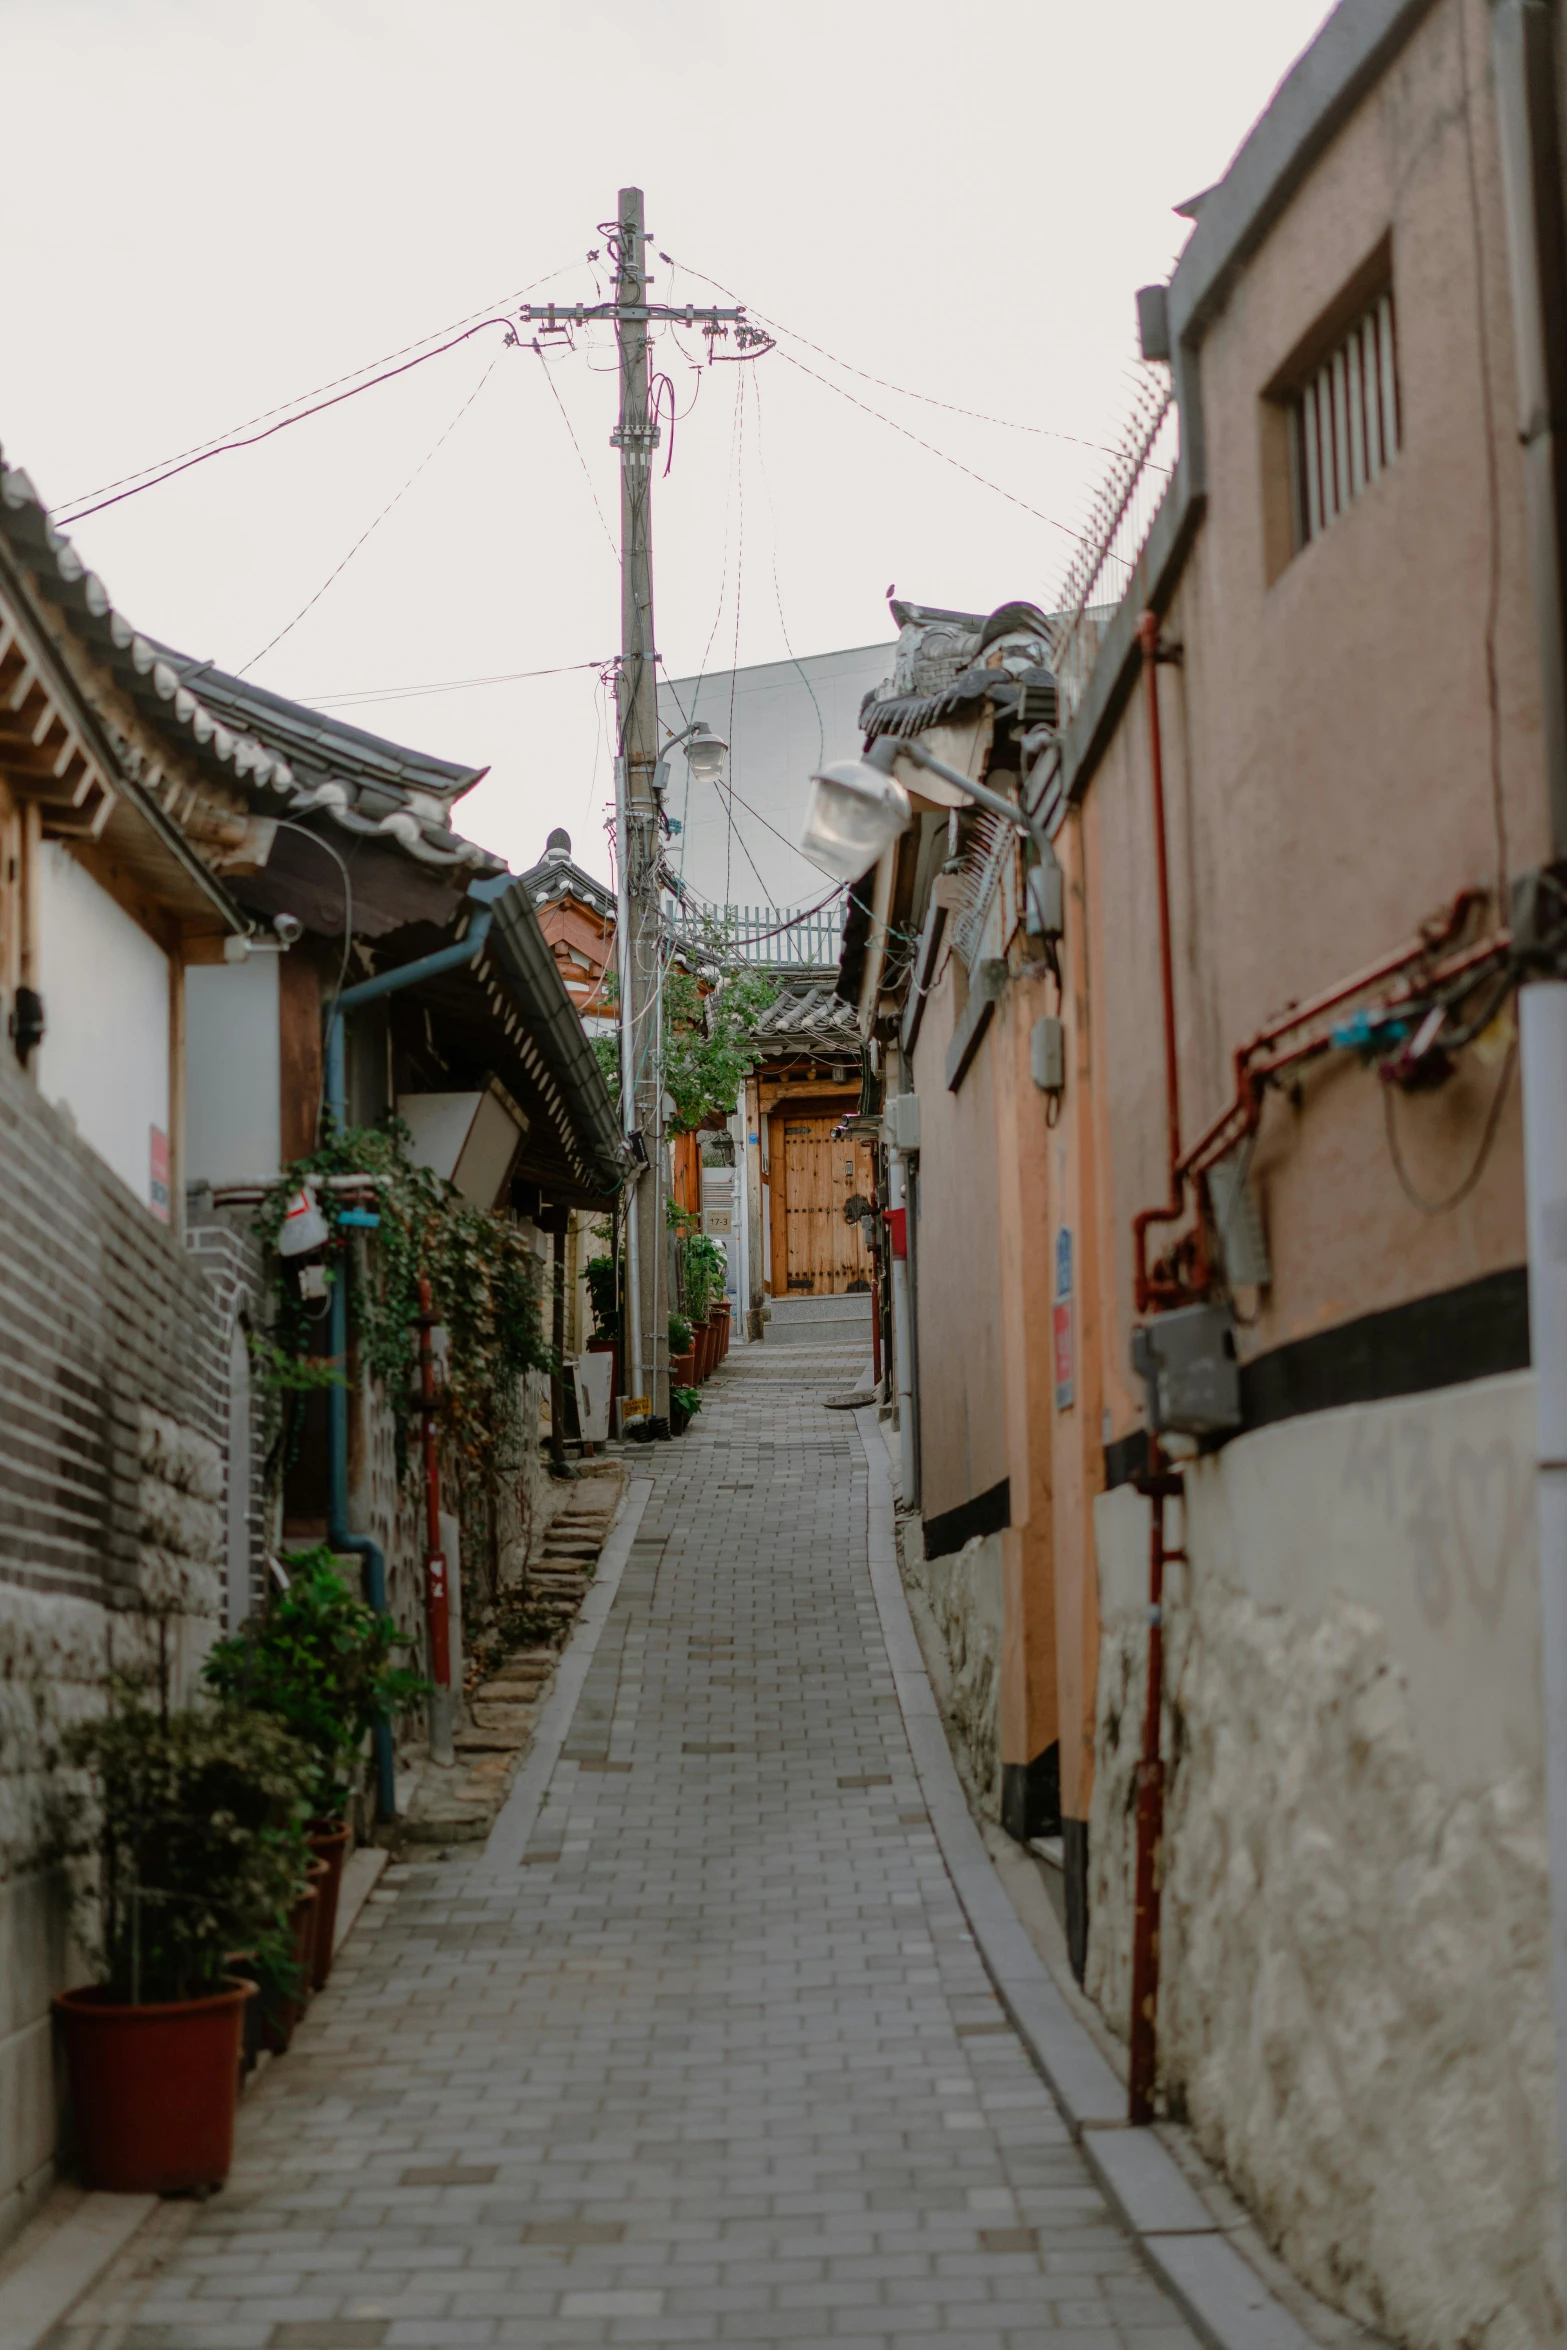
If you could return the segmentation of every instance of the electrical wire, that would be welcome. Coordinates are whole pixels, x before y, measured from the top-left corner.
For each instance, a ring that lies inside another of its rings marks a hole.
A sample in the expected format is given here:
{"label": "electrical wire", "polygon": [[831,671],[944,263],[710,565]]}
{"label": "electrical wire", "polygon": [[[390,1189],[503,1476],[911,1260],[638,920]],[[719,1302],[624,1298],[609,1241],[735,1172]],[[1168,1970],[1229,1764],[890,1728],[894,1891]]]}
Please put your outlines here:
{"label": "electrical wire", "polygon": [[451,421],[393,496],[360,535],[321,585],[287,624],[255,655],[234,674],[242,678],[283,641],[324,596],[369,538],[397,505],[441,449],[474,404],[492,375],[501,355],[497,351]]}
{"label": "electrical wire", "polygon": [[[1052,428],[1001,419],[877,377],[842,359],[807,337],[749,305],[750,315],[762,321],[770,330],[813,351],[837,368],[877,387],[960,416],[1002,428],[1054,439],[1112,456],[1118,452],[1104,444]],[[682,263],[694,277],[738,302],[740,298],[727,287]],[[662,252],[659,257],[673,267],[672,257]]]}
{"label": "electrical wire", "polygon": [[1044,523],[1081,543],[1087,543],[1083,534],[1034,507],[1027,501],[927,441],[904,425],[876,410],[840,385],[835,384],[780,347],[778,355],[788,364],[963,474]]}
{"label": "electrical wire", "polygon": [[794,653],[784,614],[778,571],[778,537],[776,504],[773,498],[762,445],[762,397],[760,376],[751,380],[756,406],[756,446],[758,462],[767,496],[772,524],[772,573],[780,628],[791,662],[810,696],[817,720],[819,740],[818,765],[825,763],[825,738],[823,714],[808,674]]}
{"label": "electrical wire", "polygon": [[[352,947],[352,889],[347,863],[339,851],[317,832],[294,820],[276,819],[277,828],[298,834],[330,856],[338,868],[344,895],[343,939],[337,984],[324,1009],[328,1021],[336,1003],[343,993]],[[314,1127],[313,1147],[319,1147],[321,1118],[324,1109],[327,1077],[324,1054]]]}
{"label": "electrical wire", "polygon": [[[743,583],[744,503],[744,433],[747,378],[737,378],[737,404],[736,482],[738,511],[734,623],[729,702],[728,736],[731,762],[733,758],[735,697],[737,689]],[[726,798],[726,904],[732,901],[731,867],[735,833],[732,791]],[[765,888],[754,862],[746,851],[759,885]]]}
{"label": "electrical wire", "polygon": [[551,393],[571,441],[612,556],[618,563],[619,551],[599,500],[596,488],[579,442],[551,374],[543,351],[535,335],[531,347],[538,357]]}
{"label": "electrical wire", "polygon": [[[62,512],[84,506],[86,500],[97,499],[153,473],[164,475],[164,469],[205,453],[217,453],[221,447],[233,443],[235,435],[251,432],[252,427],[299,407],[301,401],[316,401],[366,373],[367,369],[387,368],[427,343],[483,321],[563,274],[576,264],[568,263],[520,289],[488,303],[443,327],[309,391],[294,397],[168,457],[153,462],[62,502]],[[371,388],[367,383],[356,388]]]}
{"label": "electrical wire", "polygon": [[521,672],[500,673],[345,693],[310,694],[300,698],[317,709],[417,698],[422,696],[603,669],[603,661],[594,660]]}
{"label": "electrical wire", "polygon": [[1440,1200],[1429,1200],[1417,1188],[1408,1174],[1397,1135],[1394,1108],[1395,1084],[1384,1085],[1384,1121],[1389,1154],[1400,1188],[1412,1206],[1427,1217],[1443,1214],[1458,1206],[1475,1188],[1491,1154],[1517,1055],[1516,1037],[1509,1043],[1507,1054],[1495,1088],[1473,1164],[1456,1188]]}

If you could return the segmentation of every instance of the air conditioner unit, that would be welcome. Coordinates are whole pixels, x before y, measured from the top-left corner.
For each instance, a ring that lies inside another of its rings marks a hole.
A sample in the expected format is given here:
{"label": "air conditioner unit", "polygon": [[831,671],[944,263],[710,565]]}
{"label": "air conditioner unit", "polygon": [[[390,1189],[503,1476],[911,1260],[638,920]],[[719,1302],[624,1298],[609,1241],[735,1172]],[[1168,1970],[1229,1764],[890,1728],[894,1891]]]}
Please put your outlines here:
{"label": "air conditioner unit", "polygon": [[891,1148],[905,1154],[918,1153],[920,1146],[919,1097],[911,1093],[891,1097],[887,1102],[884,1127],[885,1139]]}

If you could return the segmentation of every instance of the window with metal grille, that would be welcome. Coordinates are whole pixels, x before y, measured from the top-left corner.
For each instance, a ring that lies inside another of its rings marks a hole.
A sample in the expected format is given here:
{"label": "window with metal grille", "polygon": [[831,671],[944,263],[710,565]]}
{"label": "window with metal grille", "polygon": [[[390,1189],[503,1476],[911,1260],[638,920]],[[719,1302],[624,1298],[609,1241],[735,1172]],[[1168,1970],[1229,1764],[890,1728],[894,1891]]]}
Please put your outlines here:
{"label": "window with metal grille", "polygon": [[1395,458],[1401,445],[1393,297],[1390,289],[1383,291],[1291,396],[1288,411],[1296,549],[1316,539]]}

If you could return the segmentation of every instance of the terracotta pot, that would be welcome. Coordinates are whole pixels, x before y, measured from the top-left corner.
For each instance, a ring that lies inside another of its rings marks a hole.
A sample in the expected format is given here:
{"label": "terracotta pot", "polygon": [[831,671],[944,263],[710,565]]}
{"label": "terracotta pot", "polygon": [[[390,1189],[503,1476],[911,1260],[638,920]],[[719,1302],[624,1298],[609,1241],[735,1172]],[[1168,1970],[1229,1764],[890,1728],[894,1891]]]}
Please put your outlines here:
{"label": "terracotta pot", "polygon": [[314,1857],[326,1863],[326,1874],[320,1884],[316,1915],[316,1936],[310,1980],[313,1991],[323,1990],[330,1975],[342,1877],[352,1834],[347,1820],[320,1820],[307,1823],[307,1842]]}
{"label": "terracotta pot", "polygon": [[694,1333],[696,1345],[698,1383],[705,1382],[713,1369],[715,1332],[709,1318],[695,1325]]}
{"label": "terracotta pot", "polygon": [[718,1353],[720,1360],[727,1356],[729,1350],[731,1323],[730,1309],[726,1303],[714,1310],[719,1334]]}
{"label": "terracotta pot", "polygon": [[57,1994],[52,2001],[64,2042],[83,2179],[90,2188],[116,2193],[171,2194],[220,2185],[231,2167],[244,2009],[255,1986],[227,1981],[220,1991],[199,1999],[135,2006],[112,2004],[103,1988],[89,1987]]}
{"label": "terracotta pot", "polygon": [[321,1889],[329,1867],[324,1860],[312,1859],[308,1864],[308,1883],[287,1914],[292,1956],[304,1982],[300,1996],[280,2000],[275,2010],[263,2011],[259,2032],[259,2046],[274,2054],[285,2053],[310,1997]]}
{"label": "terracotta pot", "polygon": [[672,1356],[670,1363],[670,1375],[673,1384],[681,1386],[695,1386],[697,1374],[697,1351],[694,1341],[692,1348],[681,1354]]}

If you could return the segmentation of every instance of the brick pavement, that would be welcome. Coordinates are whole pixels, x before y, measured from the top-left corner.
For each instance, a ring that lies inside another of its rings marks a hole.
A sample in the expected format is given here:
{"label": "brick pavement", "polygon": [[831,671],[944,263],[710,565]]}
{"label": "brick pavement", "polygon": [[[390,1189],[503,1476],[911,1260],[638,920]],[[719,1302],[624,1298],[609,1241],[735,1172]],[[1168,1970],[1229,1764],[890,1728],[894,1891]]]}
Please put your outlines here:
{"label": "brick pavement", "polygon": [[656,1483],[523,1864],[499,1874],[474,1853],[394,1871],[294,2044],[248,2102],[231,2186],[201,2212],[149,2286],[99,2295],[59,2337],[77,2350],[457,2350],[466,2345],[749,2344],[921,2350],[1190,2350],[1193,2338],[1115,2223],[992,1993],[922,1809],[865,1566],[865,1467],[852,1421],[819,1400],[860,1368],[852,1345],[784,1366],[763,1348],[732,1355],[687,1437],[633,1459]]}

